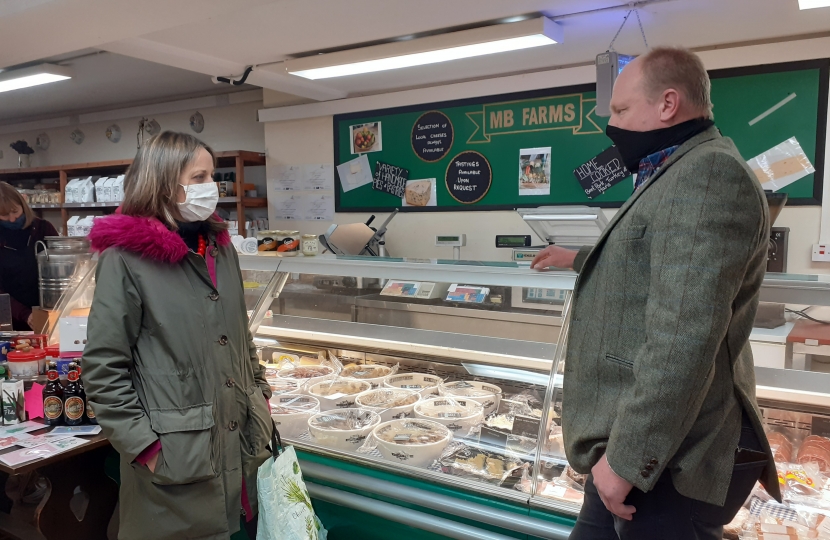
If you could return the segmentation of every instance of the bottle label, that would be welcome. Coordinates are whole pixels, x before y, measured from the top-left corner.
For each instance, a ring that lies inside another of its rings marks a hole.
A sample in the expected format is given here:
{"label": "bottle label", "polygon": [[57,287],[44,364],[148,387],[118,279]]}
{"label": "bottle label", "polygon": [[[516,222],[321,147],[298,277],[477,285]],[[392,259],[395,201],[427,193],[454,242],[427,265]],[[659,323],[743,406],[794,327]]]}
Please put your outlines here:
{"label": "bottle label", "polygon": [[63,404],[61,398],[54,396],[49,396],[44,399],[44,414],[47,419],[51,420],[55,420],[61,417],[63,410]]}
{"label": "bottle label", "polygon": [[57,381],[59,378],[59,373],[56,371],[49,371],[47,374],[47,379],[50,381]]}
{"label": "bottle label", "polygon": [[67,418],[71,420],[76,420],[81,419],[84,413],[84,402],[79,396],[73,396],[66,399],[65,406],[65,413]]}
{"label": "bottle label", "polygon": [[89,405],[89,403],[87,403],[86,406],[86,414],[88,418],[95,418],[95,414],[92,409]]}

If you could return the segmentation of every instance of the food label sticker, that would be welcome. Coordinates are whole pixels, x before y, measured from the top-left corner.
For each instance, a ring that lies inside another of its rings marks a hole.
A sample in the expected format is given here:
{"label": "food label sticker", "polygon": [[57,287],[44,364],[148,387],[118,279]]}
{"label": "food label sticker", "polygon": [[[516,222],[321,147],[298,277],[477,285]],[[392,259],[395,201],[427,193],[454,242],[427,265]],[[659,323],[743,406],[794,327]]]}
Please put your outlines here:
{"label": "food label sticker", "polygon": [[559,486],[548,484],[542,492],[542,495],[556,497],[560,498],[564,496],[566,492],[566,488],[562,486]]}
{"label": "food label sticker", "polygon": [[453,412],[443,412],[445,413],[441,413],[437,416],[440,418],[459,418],[463,416],[461,413]]}
{"label": "food label sticker", "polygon": [[348,395],[349,394],[344,393],[340,392],[342,393],[337,393],[326,396],[327,398],[332,400],[336,400]]}
{"label": "food label sticker", "polygon": [[474,385],[471,384],[465,381],[461,381],[450,386],[450,388],[474,388]]}
{"label": "food label sticker", "polygon": [[412,436],[411,434],[399,434],[395,436],[394,435],[393,441],[396,441],[403,442],[411,440]]}
{"label": "food label sticker", "polygon": [[423,386],[418,384],[413,384],[411,385],[401,385],[400,388],[405,389],[423,389]]}

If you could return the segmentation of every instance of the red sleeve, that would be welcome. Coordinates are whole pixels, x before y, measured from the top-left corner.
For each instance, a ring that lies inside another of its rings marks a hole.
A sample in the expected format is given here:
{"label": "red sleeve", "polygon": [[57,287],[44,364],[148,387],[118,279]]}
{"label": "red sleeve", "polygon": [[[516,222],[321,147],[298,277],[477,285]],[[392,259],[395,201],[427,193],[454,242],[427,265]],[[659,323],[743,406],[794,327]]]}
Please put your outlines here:
{"label": "red sleeve", "polygon": [[146,448],[135,458],[135,462],[145,466],[149,460],[159,453],[162,449],[160,440],[156,440],[156,441]]}

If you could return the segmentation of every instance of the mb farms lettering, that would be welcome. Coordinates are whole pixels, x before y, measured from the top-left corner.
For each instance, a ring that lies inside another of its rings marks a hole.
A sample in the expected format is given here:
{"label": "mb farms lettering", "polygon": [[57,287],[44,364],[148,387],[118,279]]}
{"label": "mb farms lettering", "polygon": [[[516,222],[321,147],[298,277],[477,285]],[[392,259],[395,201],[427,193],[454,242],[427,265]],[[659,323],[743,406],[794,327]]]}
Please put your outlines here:
{"label": "mb farms lettering", "polygon": [[603,133],[594,116],[597,100],[586,98],[581,94],[567,95],[482,105],[482,111],[468,112],[467,117],[475,124],[476,128],[467,143],[488,143],[493,136],[553,130],[571,130],[573,134],[592,134]]}

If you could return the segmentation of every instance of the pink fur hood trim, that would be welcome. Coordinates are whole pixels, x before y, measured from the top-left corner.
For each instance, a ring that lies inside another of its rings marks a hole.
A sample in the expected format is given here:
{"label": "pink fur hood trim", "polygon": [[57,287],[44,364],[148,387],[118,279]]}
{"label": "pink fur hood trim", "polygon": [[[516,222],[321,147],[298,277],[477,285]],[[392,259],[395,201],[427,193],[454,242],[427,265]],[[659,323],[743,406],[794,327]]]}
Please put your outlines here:
{"label": "pink fur hood trim", "polygon": [[[92,251],[102,252],[110,247],[114,247],[139,254],[143,257],[171,264],[176,264],[182,261],[188,253],[188,249],[184,241],[175,231],[171,231],[158,220],[154,218],[136,217],[117,213],[112,215],[96,219],[89,235]],[[216,244],[222,247],[230,245],[230,237],[227,231],[223,230],[216,234]]]}

